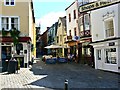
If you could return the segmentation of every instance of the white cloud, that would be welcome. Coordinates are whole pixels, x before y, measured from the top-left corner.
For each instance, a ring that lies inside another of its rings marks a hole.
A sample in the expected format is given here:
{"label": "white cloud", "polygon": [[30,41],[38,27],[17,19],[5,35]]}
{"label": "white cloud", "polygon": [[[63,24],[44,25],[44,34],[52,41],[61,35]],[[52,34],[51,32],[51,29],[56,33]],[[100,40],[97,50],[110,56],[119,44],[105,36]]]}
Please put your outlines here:
{"label": "white cloud", "polygon": [[58,21],[58,18],[61,17],[65,16],[67,14],[64,12],[51,12],[49,13],[48,14],[44,16],[39,19],[36,19],[36,23],[38,26],[40,22],[41,26],[41,33],[43,33],[46,29],[48,27],[53,26],[51,25]]}

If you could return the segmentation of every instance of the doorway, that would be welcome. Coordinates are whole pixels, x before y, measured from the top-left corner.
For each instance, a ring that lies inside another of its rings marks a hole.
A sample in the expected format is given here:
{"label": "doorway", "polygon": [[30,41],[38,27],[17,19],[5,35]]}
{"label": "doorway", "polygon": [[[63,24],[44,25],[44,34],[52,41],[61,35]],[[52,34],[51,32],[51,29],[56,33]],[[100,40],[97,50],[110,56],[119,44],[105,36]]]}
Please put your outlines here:
{"label": "doorway", "polygon": [[3,72],[7,71],[8,65],[8,63],[11,58],[11,46],[2,46],[2,72]]}

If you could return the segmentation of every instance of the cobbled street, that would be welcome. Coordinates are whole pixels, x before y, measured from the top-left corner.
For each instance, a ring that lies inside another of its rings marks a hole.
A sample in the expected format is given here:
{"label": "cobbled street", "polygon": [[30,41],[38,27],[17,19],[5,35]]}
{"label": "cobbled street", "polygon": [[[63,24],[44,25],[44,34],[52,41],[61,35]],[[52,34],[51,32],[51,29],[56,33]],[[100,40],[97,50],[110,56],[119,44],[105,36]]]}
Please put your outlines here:
{"label": "cobbled street", "polygon": [[67,63],[49,64],[45,64],[44,62],[40,61],[40,62],[34,65],[32,69],[33,73],[36,75],[47,75],[47,77],[40,80],[38,80],[30,84],[34,85],[50,88],[56,88],[54,89],[60,88],[64,88],[64,82],[66,78],[68,81],[68,85],[69,89],[73,89],[88,88],[88,89],[93,88],[106,88],[111,89],[109,88],[114,88],[114,90],[119,87],[118,81],[119,81],[118,76],[119,75],[114,73],[102,71],[100,70],[96,70],[93,68],[92,68],[89,66],[78,64],[73,62]]}
{"label": "cobbled street", "polygon": [[95,69],[90,67],[90,66],[78,64],[73,62],[67,63],[48,64],[45,64],[45,63],[41,61],[36,61],[38,62],[34,64],[32,68],[21,68],[21,69],[18,74],[8,74],[2,73],[0,74],[1,88],[3,90],[7,90],[2,88],[9,88],[11,90],[10,88],[17,88],[19,90],[18,88],[25,89],[29,88],[28,89],[28,90],[33,89],[31,90],[39,88],[38,90],[64,90],[65,85],[64,82],[67,78],[68,82],[68,90],[101,90],[105,89],[110,90],[118,90],[119,84],[119,78],[118,74],[109,72],[107,72],[99,70],[95,70]]}

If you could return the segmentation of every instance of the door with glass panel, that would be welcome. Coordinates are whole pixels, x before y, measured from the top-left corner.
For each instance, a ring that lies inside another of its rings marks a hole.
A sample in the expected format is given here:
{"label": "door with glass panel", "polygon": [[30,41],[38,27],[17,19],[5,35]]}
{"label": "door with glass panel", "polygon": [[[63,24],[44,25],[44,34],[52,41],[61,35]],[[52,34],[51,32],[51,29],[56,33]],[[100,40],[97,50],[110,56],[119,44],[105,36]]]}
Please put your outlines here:
{"label": "door with glass panel", "polygon": [[96,52],[96,64],[97,62],[96,66],[97,64],[97,69],[102,69],[103,67],[102,55],[100,54],[102,54],[102,50],[101,49],[97,49]]}

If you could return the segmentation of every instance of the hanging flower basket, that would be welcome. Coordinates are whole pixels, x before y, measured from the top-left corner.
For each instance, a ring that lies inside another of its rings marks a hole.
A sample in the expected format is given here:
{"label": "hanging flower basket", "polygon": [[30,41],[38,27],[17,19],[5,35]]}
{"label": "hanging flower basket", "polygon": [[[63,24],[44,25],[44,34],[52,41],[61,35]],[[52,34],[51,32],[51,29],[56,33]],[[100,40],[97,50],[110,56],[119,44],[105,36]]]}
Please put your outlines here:
{"label": "hanging flower basket", "polygon": [[8,36],[6,35],[10,32],[3,29],[2,32],[2,36]]}
{"label": "hanging flower basket", "polygon": [[19,31],[15,29],[11,29],[10,32],[10,34],[13,39],[14,46],[15,45],[19,43],[19,37],[20,31]]}

